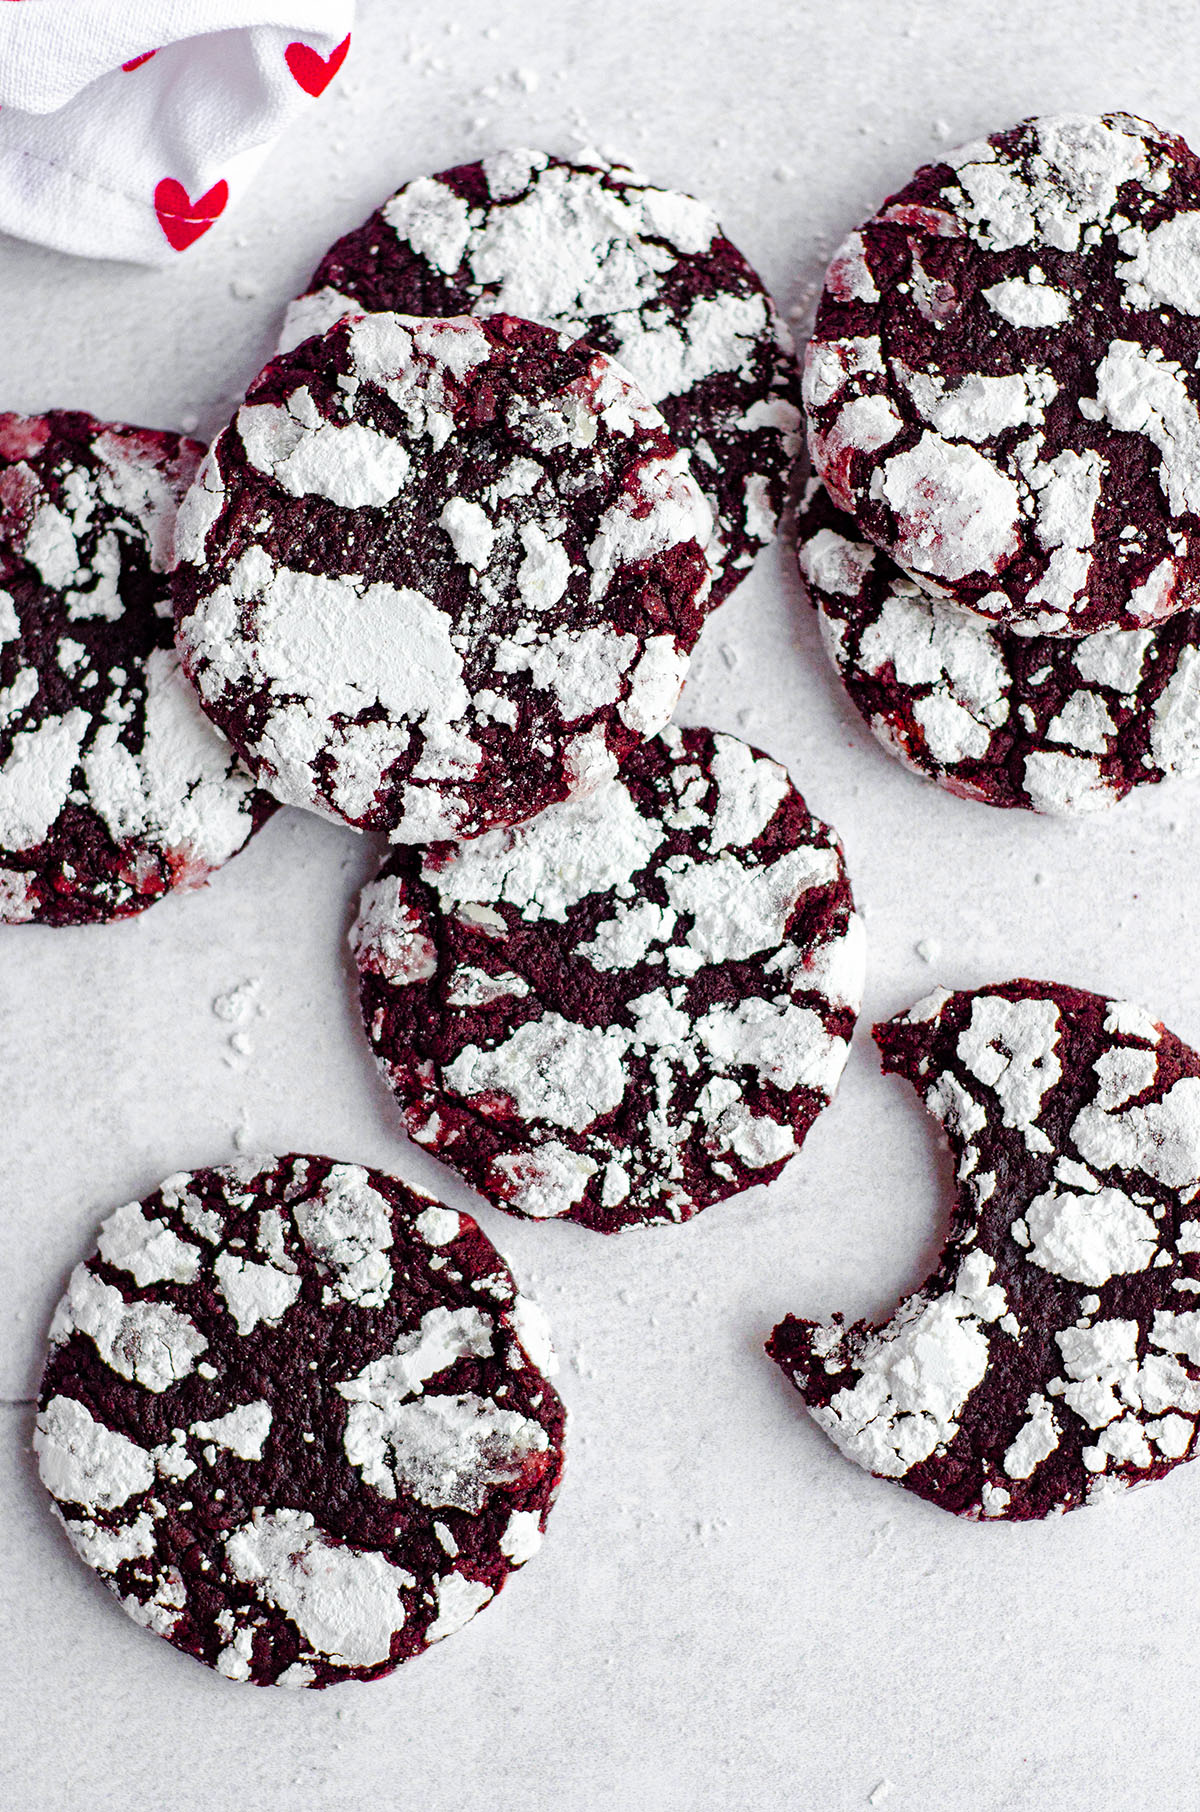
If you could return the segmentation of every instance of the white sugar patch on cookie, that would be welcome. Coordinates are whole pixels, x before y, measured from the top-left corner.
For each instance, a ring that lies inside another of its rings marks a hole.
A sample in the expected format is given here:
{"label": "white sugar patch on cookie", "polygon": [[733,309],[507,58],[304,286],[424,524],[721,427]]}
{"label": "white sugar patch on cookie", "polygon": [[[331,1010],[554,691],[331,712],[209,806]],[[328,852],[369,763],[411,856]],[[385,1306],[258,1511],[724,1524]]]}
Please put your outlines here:
{"label": "white sugar patch on cookie", "polygon": [[449,859],[433,868],[427,863],[423,871],[445,905],[498,901],[512,903],[530,918],[565,919],[568,908],[589,894],[621,886],[644,866],[663,839],[663,831],[637,810],[624,784],[614,779],[606,787],[547,809],[528,824],[509,830],[492,832],[462,845]]}
{"label": "white sugar patch on cookie", "polygon": [[406,1614],[403,1593],[416,1581],[377,1553],[360,1553],[330,1541],[305,1512],[284,1510],[256,1513],[250,1522],[230,1533],[224,1544],[233,1576],[258,1588],[265,1599],[289,1616],[311,1649],[344,1666],[368,1666],[389,1659],[393,1634],[403,1628]]}
{"label": "white sugar patch on cookie", "polygon": [[95,1420],[85,1406],[72,1397],[57,1395],[39,1412],[33,1446],[45,1484],[56,1498],[94,1512],[119,1507],[151,1485],[155,1473],[150,1454],[118,1431],[111,1430]]}

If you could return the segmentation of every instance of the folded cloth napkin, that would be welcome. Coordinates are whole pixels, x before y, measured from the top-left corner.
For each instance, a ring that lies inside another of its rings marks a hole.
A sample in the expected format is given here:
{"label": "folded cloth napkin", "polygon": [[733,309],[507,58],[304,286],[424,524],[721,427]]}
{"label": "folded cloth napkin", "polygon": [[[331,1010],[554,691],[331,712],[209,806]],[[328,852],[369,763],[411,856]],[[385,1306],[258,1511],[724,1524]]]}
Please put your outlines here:
{"label": "folded cloth napkin", "polygon": [[202,237],[243,189],[275,138],[334,78],[349,49],[354,0],[96,0],[0,0],[0,230],[68,252],[152,264],[167,263]]}

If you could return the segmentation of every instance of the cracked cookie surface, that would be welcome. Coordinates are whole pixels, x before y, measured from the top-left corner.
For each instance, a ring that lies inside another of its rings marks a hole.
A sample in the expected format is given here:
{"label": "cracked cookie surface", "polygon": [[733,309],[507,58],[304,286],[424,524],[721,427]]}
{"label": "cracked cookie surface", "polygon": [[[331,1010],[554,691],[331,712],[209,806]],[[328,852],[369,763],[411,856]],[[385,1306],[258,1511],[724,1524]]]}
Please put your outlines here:
{"label": "cracked cookie surface", "polygon": [[823,645],[857,709],[883,746],[904,765],[960,795],[1001,807],[1018,807],[1057,816],[1077,815],[1110,806],[1136,787],[1200,772],[1200,612],[1189,609],[1150,629],[1101,631],[1077,639],[1019,634],[932,599],[878,549],[863,540],[855,526],[814,483],[798,518],[797,549],[801,573],[818,615]]}
{"label": "cracked cookie surface", "polygon": [[1184,141],[1127,114],[1049,116],[1020,123],[923,168],[841,247],[830,267],[804,372],[810,451],[836,503],[854,517],[863,532],[930,592],[1011,627],[1060,636],[1153,625],[1200,602],[1200,163]]}
{"label": "cracked cookie surface", "polygon": [[670,717],[706,610],[710,513],[661,417],[610,359],[549,329],[505,316],[440,320],[376,313],[347,320],[268,365],[211,451],[179,514],[173,587],[179,650],[206,710],[273,796],[406,843],[472,835],[522,819],[614,772],[618,761]]}
{"label": "cracked cookie surface", "polygon": [[938,992],[875,1031],[886,1070],[909,1079],[945,1131],[957,1162],[959,1191],[945,1248],[931,1278],[882,1325],[784,1319],[767,1349],[799,1391],[811,1415],[849,1459],[964,1517],[1026,1520],[1056,1514],[1156,1479],[1194,1454],[1200,1405],[1200,1056],[1138,1007],[1057,984],[1019,981],[969,992]]}
{"label": "cracked cookie surface", "polygon": [[169,891],[197,886],[236,853],[274,809],[206,719],[180,669],[173,642],[167,577],[175,512],[203,453],[198,445],[175,434],[101,422],[82,412],[54,411],[42,416],[0,415],[0,920],[65,926],[107,921],[139,912]]}
{"label": "cracked cookie surface", "polygon": [[580,337],[619,360],[662,413],[711,505],[714,519],[712,607],[728,596],[775,533],[800,432],[799,379],[791,337],[755,270],[725,236],[708,206],[687,195],[654,187],[630,169],[588,152],[571,161],[522,148],[407,183],[361,226],[334,244],[313,275],[308,292],[289,306],[282,343],[287,348],[358,308],[428,315],[511,313]]}
{"label": "cracked cookie surface", "polygon": [[398,852],[364,891],[351,939],[360,978],[360,1004],[370,1043],[412,1136],[457,1170],[496,1205],[535,1218],[562,1217],[606,1233],[648,1221],[675,1221],[777,1174],[836,1090],[861,997],[864,941],[836,833],[812,816],[780,765],[730,735],[671,726],[631,755],[618,776],[588,797],[553,807],[529,824],[462,846]]}
{"label": "cracked cookie surface", "polygon": [[101,1226],[97,1253],[76,1268],[53,1320],[34,1440],[39,1469],[70,1542],[138,1622],[234,1681],[318,1688],[343,1680],[377,1678],[467,1623],[537,1549],[561,1474],[564,1411],[546,1376],[556,1368],[545,1324],[476,1223],[374,1170],[293,1153],[169,1177],[148,1199],[119,1208]]}

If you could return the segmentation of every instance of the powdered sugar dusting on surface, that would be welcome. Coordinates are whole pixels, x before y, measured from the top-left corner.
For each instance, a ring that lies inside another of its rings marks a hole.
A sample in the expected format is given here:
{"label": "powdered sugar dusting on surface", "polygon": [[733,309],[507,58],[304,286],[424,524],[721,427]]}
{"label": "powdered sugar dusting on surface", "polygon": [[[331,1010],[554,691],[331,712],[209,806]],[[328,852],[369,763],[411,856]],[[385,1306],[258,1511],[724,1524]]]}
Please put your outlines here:
{"label": "powdered sugar dusting on surface", "polygon": [[[408,1130],[502,1206],[537,1219],[568,1218],[607,1232],[646,1220],[673,1221],[778,1172],[837,1087],[862,989],[863,940],[835,836],[808,814],[780,765],[727,735],[671,728],[628,760],[618,778],[515,829],[393,858],[371,889],[353,936],[363,1017],[384,1076],[398,1097]],[[396,937],[434,953],[430,973],[390,975],[388,949]]]}
{"label": "powdered sugar dusting on surface", "polygon": [[380,1554],[358,1552],[331,1542],[304,1511],[283,1510],[270,1513],[256,1512],[249,1523],[234,1531],[225,1543],[231,1573],[240,1581],[257,1587],[263,1599],[288,1616],[310,1650],[345,1668],[367,1667],[391,1660],[392,1637],[405,1627],[404,1591],[416,1581]]}
{"label": "powdered sugar dusting on surface", "polygon": [[97,1256],[77,1268],[56,1314],[34,1444],[42,1476],[77,1553],[108,1582],[130,1616],[234,1680],[309,1686],[380,1675],[466,1621],[536,1549],[561,1471],[563,1412],[538,1363],[554,1359],[535,1307],[525,1304],[498,1255],[473,1222],[375,1172],[321,1158],[246,1159],[224,1169],[172,1176],[152,1198],[117,1209],[101,1229]]}
{"label": "powdered sugar dusting on surface", "polygon": [[1063,637],[1159,620],[1200,603],[1200,493],[1193,478],[1200,442],[1194,320],[1200,309],[1200,217],[1192,208],[1200,165],[1183,141],[1125,114],[1031,119],[926,166],[853,239],[853,258],[834,258],[806,362],[805,396],[813,461],[836,503],[925,588],[1002,625]]}
{"label": "powdered sugar dusting on surface", "polygon": [[290,305],[280,345],[287,349],[358,308],[485,316],[503,312],[550,326],[616,357],[665,415],[711,504],[714,517],[714,603],[731,591],[763,545],[774,537],[800,424],[797,377],[789,334],[755,272],[723,235],[709,208],[690,197],[653,187],[632,171],[589,154],[572,163],[531,150],[515,150],[405,185],[363,227],[333,246],[314,276],[309,293]]}
{"label": "powdered sugar dusting on surface", "polygon": [[939,1266],[924,1286],[881,1327],[785,1320],[768,1347],[833,1441],[858,1464],[966,1517],[1026,1519],[1054,1514],[1159,1476],[1193,1453],[1200,1410],[1200,1313],[1186,1306],[1200,1289],[1193,1201],[1200,1188],[1200,1057],[1138,1009],[1065,987],[1019,981],[973,994],[939,994],[876,1031],[886,1067],[911,1079],[949,1136],[959,1179],[958,1206]]}
{"label": "powdered sugar dusting on surface", "polygon": [[836,510],[820,486],[812,486],[800,513],[797,547],[801,572],[819,616],[823,644],[856,706],[888,753],[946,788],[989,803],[1066,817],[1103,809],[1136,787],[1200,772],[1200,613],[1189,609],[1149,628],[1104,631],[1074,640],[1012,632],[930,598]]}
{"label": "powdered sugar dusting on surface", "polygon": [[710,589],[711,513],[659,414],[612,360],[527,321],[358,315],[268,367],[215,447],[196,487],[201,502],[182,511],[175,595],[180,649],[204,707],[274,797],[410,843],[473,834],[522,819],[584,787],[667,719],[676,702]]}
{"label": "powdered sugar dusting on surface", "polygon": [[178,501],[194,472],[201,449],[177,436],[99,423],[82,414],[57,412],[43,418],[3,417],[8,445],[17,429],[37,428],[38,450],[0,468],[3,527],[0,557],[0,839],[7,881],[0,888],[0,918],[15,922],[84,923],[135,914],[170,889],[198,885],[240,849],[270,809],[198,708],[172,648],[165,576]]}

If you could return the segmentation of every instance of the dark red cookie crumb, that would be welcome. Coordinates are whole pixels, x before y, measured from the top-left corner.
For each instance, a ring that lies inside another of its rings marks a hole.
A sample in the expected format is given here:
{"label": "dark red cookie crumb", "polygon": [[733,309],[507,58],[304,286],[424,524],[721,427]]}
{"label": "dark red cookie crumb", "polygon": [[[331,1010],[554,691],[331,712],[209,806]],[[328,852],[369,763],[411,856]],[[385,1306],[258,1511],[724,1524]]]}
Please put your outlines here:
{"label": "dark red cookie crumb", "polygon": [[1063,636],[1152,626],[1200,600],[1200,161],[1183,141],[1127,114],[1057,116],[1026,121],[923,168],[841,247],[831,266],[806,362],[805,395],[813,460],[836,502],[856,519],[863,533],[932,592],[1007,625]]}
{"label": "dark red cookie crumb", "polygon": [[777,1176],[837,1087],[861,997],[864,943],[837,837],[811,815],[780,765],[731,736],[671,726],[632,754],[617,779],[520,827],[467,844],[396,853],[364,892],[352,934],[363,1018],[382,1073],[399,1100],[407,1130],[500,1207],[535,1218],[562,1217],[606,1233],[649,1221],[683,1221],[707,1205]]}
{"label": "dark red cookie crumb", "polygon": [[1139,1008],[1057,984],[1018,981],[973,992],[937,993],[875,1031],[886,1070],[907,1077],[945,1129],[958,1164],[959,1197],[939,1268],[884,1326],[784,1319],[767,1349],[796,1385],[814,1419],[853,1461],[966,1518],[1033,1519],[1064,1511],[1162,1476],[1194,1452],[1200,1390],[1200,1056]]}
{"label": "dark red cookie crumb", "polygon": [[349,312],[392,310],[418,315],[509,313],[549,325],[618,358],[662,414],[711,504],[716,525],[712,606],[727,597],[775,533],[799,436],[799,383],[791,337],[756,272],[724,235],[708,207],[689,196],[653,187],[629,169],[589,153],[573,162],[530,150],[513,150],[403,185],[366,223],[336,243],[318,266],[305,295],[290,306],[282,343],[288,348]]}
{"label": "dark red cookie crumb", "polygon": [[537,1548],[561,1473],[564,1409],[543,1373],[556,1368],[544,1323],[476,1223],[376,1171],[293,1154],[173,1176],[145,1201],[120,1208],[102,1226],[96,1255],[77,1267],[53,1320],[34,1443],[41,1474],[73,1546],[119,1597],[128,1615],[231,1679],[300,1687],[379,1677],[467,1622]]}
{"label": "dark red cookie crumb", "polygon": [[176,508],[197,467],[203,449],[174,434],[100,422],[81,412],[54,411],[42,416],[0,415],[0,920],[71,926],[136,914],[171,889],[196,886],[240,849],[275,807],[250,781],[200,711],[174,651],[166,580]]}
{"label": "dark red cookie crumb", "polygon": [[950,791],[996,806],[1068,816],[1107,807],[1135,787],[1200,771],[1200,611],[1181,612],[1161,625],[1137,630],[1107,630],[1077,639],[1026,635],[991,624],[929,596],[858,532],[815,482],[799,515],[797,542],[800,567],[820,622],[823,643],[856,708],[891,755]]}
{"label": "dark red cookie crumb", "polygon": [[661,417],[610,359],[547,328],[508,318],[434,320],[378,313],[354,317],[267,366],[214,446],[179,516],[174,591],[179,648],[206,710],[274,796],[408,842],[469,835],[522,819],[615,771],[617,761],[671,715],[712,583],[705,551],[710,513]]}

